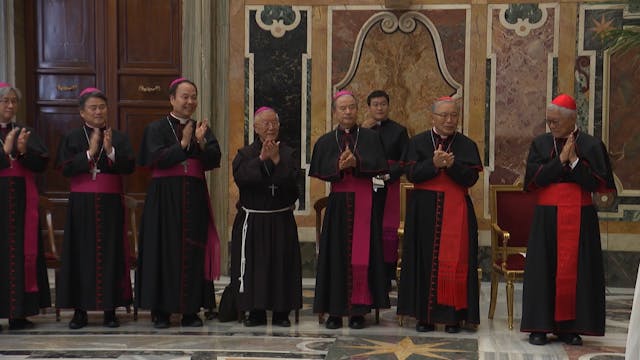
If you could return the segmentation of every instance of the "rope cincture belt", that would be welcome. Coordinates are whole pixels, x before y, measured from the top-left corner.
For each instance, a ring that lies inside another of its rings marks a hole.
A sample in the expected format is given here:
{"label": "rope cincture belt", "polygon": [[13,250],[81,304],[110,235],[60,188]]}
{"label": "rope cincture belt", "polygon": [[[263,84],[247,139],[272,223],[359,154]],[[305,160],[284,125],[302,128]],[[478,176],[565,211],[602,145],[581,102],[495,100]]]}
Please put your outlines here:
{"label": "rope cincture belt", "polygon": [[241,207],[245,212],[245,216],[242,231],[241,256],[240,276],[239,279],[240,282],[239,293],[244,293],[244,278],[246,262],[245,249],[247,230],[248,232],[248,218],[251,213],[262,214],[271,214],[285,212],[294,210],[296,206],[292,205],[287,207],[275,210],[259,210],[249,209],[243,206]]}

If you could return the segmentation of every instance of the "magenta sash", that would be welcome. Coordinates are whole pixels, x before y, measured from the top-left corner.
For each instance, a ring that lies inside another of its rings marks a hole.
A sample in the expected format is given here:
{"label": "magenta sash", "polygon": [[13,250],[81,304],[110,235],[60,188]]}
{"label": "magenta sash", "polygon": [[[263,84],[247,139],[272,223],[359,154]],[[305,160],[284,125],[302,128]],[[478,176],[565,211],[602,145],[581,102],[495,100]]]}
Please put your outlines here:
{"label": "magenta sash", "polygon": [[[212,211],[210,197],[207,190],[207,203],[209,211],[209,219],[207,227],[207,241],[205,257],[205,279],[211,281],[219,279],[220,273],[220,242]],[[204,170],[200,160],[188,158],[186,172],[182,163],[166,169],[153,168],[152,175],[153,178],[171,177],[178,177],[187,176],[205,180]]]}
{"label": "magenta sash", "polygon": [[71,178],[71,184],[70,191],[76,193],[100,193],[123,194],[123,189],[122,176],[117,174],[97,174],[95,180],[92,179],[92,175],[87,173],[88,174],[82,174],[76,175]]}
{"label": "magenta sash", "polygon": [[33,173],[28,169],[22,166],[18,160],[10,160],[11,167],[0,170],[0,177],[20,177],[24,178],[26,192],[25,196],[26,204],[24,218],[24,238],[23,242],[24,250],[24,280],[25,292],[38,292],[37,275],[38,235],[38,214],[39,194],[35,182]]}
{"label": "magenta sash", "polygon": [[[90,174],[86,173],[73,176],[71,180],[70,192],[75,193],[93,193],[116,194],[123,195],[123,185],[122,176],[117,174],[96,174],[95,181]],[[122,204],[124,211],[124,217],[123,236],[122,236],[125,265],[124,269],[125,271],[121,285],[125,298],[129,298],[132,293],[130,275],[129,271],[130,267],[130,244],[128,238],[129,218],[128,209],[122,197]]]}
{"label": "magenta sash", "polygon": [[[400,219],[400,181],[396,180],[386,184],[387,189],[383,219],[383,237],[384,259],[385,263],[395,263],[398,258],[398,230]],[[390,160],[388,162],[390,165],[398,161]]]}
{"label": "magenta sash", "polygon": [[352,281],[351,304],[362,304],[367,305],[372,304],[372,299],[368,283],[368,277],[369,257],[371,236],[370,232],[371,222],[372,194],[372,183],[370,178],[357,178],[346,172],[342,181],[332,183],[332,192],[353,192],[355,195],[355,208],[351,209],[347,208],[348,218],[353,218],[352,233],[351,257],[352,273]]}

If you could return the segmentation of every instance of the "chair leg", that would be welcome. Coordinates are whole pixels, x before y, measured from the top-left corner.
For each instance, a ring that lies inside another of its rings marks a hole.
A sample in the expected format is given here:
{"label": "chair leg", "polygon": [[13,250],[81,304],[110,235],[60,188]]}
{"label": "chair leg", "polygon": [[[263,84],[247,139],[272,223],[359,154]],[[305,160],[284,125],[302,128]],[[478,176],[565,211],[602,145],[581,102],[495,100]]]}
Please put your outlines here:
{"label": "chair leg", "polygon": [[325,319],[324,318],[324,313],[319,313],[318,316],[318,323],[320,324],[324,324]]}
{"label": "chair leg", "polygon": [[478,267],[477,271],[478,279],[478,294],[482,293],[481,292],[481,285],[483,274],[482,268]]}
{"label": "chair leg", "polygon": [[379,310],[380,309],[376,309],[375,312],[375,323],[378,324],[380,323]]}
{"label": "chair leg", "polygon": [[508,324],[509,330],[513,330],[513,317],[514,295],[514,285],[512,280],[507,280],[506,288],[507,296],[508,319]]}
{"label": "chair leg", "polygon": [[137,321],[138,319],[138,307],[135,305],[134,304],[133,311],[133,317],[134,321]]}
{"label": "chair leg", "polygon": [[296,309],[294,313],[295,323],[298,324],[299,322],[299,309]]}
{"label": "chair leg", "polygon": [[398,315],[398,323],[400,327],[403,327],[403,323],[404,317],[403,315]]}
{"label": "chair leg", "polygon": [[56,321],[59,322],[61,318],[60,313],[60,308],[57,308],[56,306]]}
{"label": "chair leg", "polygon": [[491,287],[490,306],[488,316],[489,320],[494,318],[495,309],[496,305],[498,278],[498,274],[494,271],[492,271],[491,276]]}
{"label": "chair leg", "polygon": [[131,307],[132,306],[128,305],[126,307],[126,313],[129,314],[131,313]]}

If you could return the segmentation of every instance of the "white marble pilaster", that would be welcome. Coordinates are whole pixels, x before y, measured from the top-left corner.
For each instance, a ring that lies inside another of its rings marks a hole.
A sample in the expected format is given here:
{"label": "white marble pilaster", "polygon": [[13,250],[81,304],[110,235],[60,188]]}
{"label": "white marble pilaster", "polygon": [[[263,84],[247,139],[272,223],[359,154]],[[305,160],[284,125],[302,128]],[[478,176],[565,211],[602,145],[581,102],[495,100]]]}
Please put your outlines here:
{"label": "white marble pilaster", "polygon": [[199,100],[198,110],[194,116],[197,120],[207,119],[220,144],[222,151],[221,167],[213,172],[208,181],[216,223],[221,240],[221,256],[222,272],[226,274],[228,254],[227,244],[228,240],[227,226],[229,204],[228,193],[229,182],[228,149],[228,97],[227,92],[228,44],[229,25],[228,16],[229,0],[223,0],[212,2],[208,0],[189,0],[183,2],[182,66],[183,76],[193,80],[198,86],[199,92],[198,96]]}
{"label": "white marble pilaster", "polygon": [[14,85],[15,81],[15,51],[14,28],[14,0],[4,0],[0,2],[0,81],[8,82]]}

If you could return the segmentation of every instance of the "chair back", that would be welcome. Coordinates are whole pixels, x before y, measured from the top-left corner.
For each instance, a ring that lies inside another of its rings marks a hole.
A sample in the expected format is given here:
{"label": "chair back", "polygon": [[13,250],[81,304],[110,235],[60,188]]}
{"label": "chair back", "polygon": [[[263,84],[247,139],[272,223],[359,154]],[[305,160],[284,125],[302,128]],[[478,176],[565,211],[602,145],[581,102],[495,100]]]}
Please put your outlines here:
{"label": "chair back", "polygon": [[58,253],[55,237],[53,219],[53,214],[54,206],[49,198],[41,195],[39,198],[39,202],[38,206],[40,225],[41,232],[45,237],[44,245],[45,253],[45,258],[48,268],[58,268],[60,265],[60,257]]}
{"label": "chair back", "polygon": [[537,193],[524,191],[520,185],[493,185],[490,187],[491,197],[491,218],[492,224],[497,224],[501,229],[510,233],[508,247],[515,247],[526,248],[532,223],[534,211],[537,200]]}
{"label": "chair back", "polygon": [[130,259],[131,267],[135,268],[137,260],[138,250],[138,235],[137,221],[138,215],[137,211],[138,207],[138,201],[134,198],[125,194],[124,199],[124,203],[128,213],[129,217],[128,222],[129,228],[127,229],[127,233],[129,237],[130,245]]}
{"label": "chair back", "polygon": [[319,253],[319,244],[321,235],[323,216],[323,212],[326,208],[328,203],[328,197],[325,196],[316,200],[314,204],[315,218],[315,224],[316,236],[315,240],[316,258]]}

